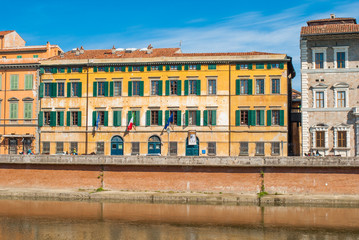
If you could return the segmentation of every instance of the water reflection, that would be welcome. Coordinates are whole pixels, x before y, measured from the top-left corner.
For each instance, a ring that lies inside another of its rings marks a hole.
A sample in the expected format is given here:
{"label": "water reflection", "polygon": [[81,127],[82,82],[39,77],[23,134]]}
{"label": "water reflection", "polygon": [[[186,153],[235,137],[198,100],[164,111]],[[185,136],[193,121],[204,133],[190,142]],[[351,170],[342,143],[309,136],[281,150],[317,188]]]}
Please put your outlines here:
{"label": "water reflection", "polygon": [[162,240],[167,239],[175,240],[228,239],[274,239],[278,240],[285,239],[359,239],[359,208],[286,207],[231,206],[225,205],[191,205],[169,204],[129,203],[105,203],[71,202],[39,201],[0,200],[0,239],[10,240],[17,239],[101,239],[109,240],[118,239]]}

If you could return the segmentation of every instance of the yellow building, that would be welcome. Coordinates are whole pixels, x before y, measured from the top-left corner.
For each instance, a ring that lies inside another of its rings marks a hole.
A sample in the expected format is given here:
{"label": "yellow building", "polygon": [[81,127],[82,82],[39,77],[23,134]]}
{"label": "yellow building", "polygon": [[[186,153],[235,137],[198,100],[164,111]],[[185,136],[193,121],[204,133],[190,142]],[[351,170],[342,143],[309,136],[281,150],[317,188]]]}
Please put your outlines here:
{"label": "yellow building", "polygon": [[[173,155],[227,156],[246,155],[287,155],[288,139],[288,99],[291,89],[291,79],[295,75],[290,58],[284,54],[276,54],[255,52],[245,53],[183,53],[177,48],[161,48],[155,49],[150,46],[141,50],[131,49],[86,50],[81,48],[41,62],[40,107],[39,118],[41,154],[58,154],[75,151],[79,154],[127,155],[148,154]],[[133,115],[135,127],[131,130],[126,130]],[[171,115],[173,120],[168,129],[163,129]]]}

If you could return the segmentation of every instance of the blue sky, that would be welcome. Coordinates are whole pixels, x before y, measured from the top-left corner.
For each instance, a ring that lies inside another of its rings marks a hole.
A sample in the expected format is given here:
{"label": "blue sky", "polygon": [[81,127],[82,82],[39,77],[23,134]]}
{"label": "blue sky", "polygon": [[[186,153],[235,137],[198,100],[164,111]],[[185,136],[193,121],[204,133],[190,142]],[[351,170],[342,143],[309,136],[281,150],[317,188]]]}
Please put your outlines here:
{"label": "blue sky", "polygon": [[30,1],[16,1],[16,15],[13,10],[15,2],[5,1],[2,5],[2,20],[0,24],[0,30],[15,30],[27,41],[27,45],[33,45],[44,44],[48,41],[53,44],[58,44],[65,51],[82,46],[86,49],[108,49],[114,45],[118,48],[142,48],[151,43],[154,47],[178,47],[181,40],[183,52],[221,52],[236,51],[240,52],[255,51],[262,51],[280,53],[285,53],[292,56],[297,75],[293,82],[293,88],[300,89],[300,62],[299,39],[300,27],[306,25],[306,21],[314,19],[327,18],[331,12],[338,17],[353,17],[358,18],[359,1],[343,1],[324,0],[310,1],[306,0],[276,1],[235,1],[231,0],[213,1],[145,1],[140,0],[134,1],[39,1],[31,2]]}

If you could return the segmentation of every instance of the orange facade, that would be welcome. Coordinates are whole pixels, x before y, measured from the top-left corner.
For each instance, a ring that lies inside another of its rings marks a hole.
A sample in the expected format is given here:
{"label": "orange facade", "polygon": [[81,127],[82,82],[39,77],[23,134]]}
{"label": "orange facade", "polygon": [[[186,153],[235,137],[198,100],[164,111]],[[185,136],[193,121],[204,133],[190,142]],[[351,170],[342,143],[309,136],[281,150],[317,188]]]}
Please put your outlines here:
{"label": "orange facade", "polygon": [[38,152],[35,139],[37,138],[37,123],[38,97],[38,76],[39,60],[45,59],[54,56],[59,55],[62,51],[58,46],[49,44],[37,46],[25,46],[25,41],[14,31],[0,31],[0,137],[0,154],[16,154],[29,151],[30,148],[32,152]]}

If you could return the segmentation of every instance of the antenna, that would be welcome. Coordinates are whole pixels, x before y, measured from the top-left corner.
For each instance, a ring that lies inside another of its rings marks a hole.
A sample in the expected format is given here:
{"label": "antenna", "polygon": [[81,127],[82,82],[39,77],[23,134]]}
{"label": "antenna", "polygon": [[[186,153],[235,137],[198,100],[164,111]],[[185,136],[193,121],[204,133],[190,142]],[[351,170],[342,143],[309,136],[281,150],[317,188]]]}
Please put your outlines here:
{"label": "antenna", "polygon": [[180,48],[182,45],[182,40],[180,40],[179,45]]}

